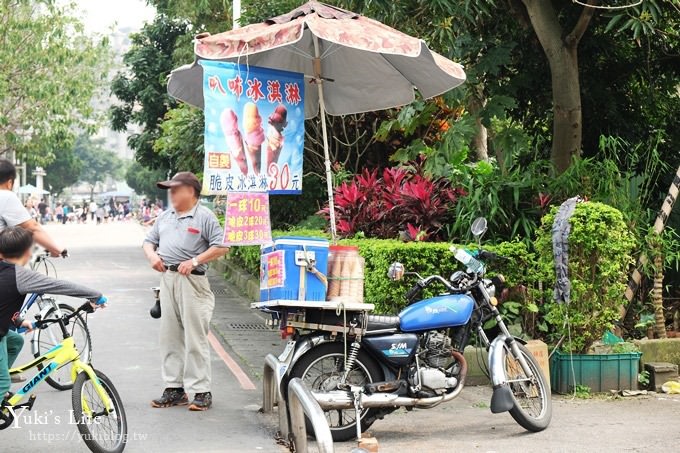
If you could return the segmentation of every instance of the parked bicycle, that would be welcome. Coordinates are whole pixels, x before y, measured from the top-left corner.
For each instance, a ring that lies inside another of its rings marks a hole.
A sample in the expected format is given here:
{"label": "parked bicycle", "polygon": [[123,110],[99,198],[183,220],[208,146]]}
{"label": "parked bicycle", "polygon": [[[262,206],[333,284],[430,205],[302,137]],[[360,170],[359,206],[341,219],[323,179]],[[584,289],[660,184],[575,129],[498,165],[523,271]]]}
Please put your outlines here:
{"label": "parked bicycle", "polygon": [[9,394],[0,404],[0,430],[11,426],[19,410],[31,410],[36,399],[35,395],[31,394],[26,401],[22,402],[29,393],[56,371],[70,364],[72,379],[74,383],[72,387],[72,407],[77,427],[82,439],[91,451],[97,453],[120,453],[125,449],[127,438],[127,421],[122,400],[110,379],[100,371],[95,369],[85,361],[81,360],[81,355],[67,326],[83,313],[92,313],[95,309],[91,302],[86,302],[72,313],[66,315],[61,313],[47,319],[39,319],[33,324],[37,330],[43,330],[51,325],[56,325],[61,332],[62,339],[60,343],[28,363],[10,370],[11,376],[35,368],[39,370],[37,374],[26,382],[16,394]]}

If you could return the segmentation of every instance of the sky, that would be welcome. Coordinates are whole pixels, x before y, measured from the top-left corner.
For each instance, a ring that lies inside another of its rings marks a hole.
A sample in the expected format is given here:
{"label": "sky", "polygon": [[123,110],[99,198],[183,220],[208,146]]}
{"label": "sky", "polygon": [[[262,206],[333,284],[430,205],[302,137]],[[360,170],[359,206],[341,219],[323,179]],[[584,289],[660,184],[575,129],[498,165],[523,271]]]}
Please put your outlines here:
{"label": "sky", "polygon": [[95,32],[104,34],[115,24],[120,28],[130,27],[134,30],[140,29],[144,22],[152,20],[154,13],[154,9],[146,4],[145,0],[117,0],[113,1],[105,0],[75,0],[80,9],[82,17],[86,27],[89,32]]}

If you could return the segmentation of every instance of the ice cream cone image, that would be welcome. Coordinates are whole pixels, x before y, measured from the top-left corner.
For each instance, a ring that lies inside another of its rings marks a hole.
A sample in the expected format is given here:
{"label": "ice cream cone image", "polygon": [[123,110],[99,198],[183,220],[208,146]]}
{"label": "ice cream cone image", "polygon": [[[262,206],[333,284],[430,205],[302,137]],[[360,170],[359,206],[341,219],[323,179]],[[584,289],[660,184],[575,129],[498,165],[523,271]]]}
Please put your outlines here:
{"label": "ice cream cone image", "polygon": [[270,164],[278,161],[282,148],[283,148],[284,138],[282,134],[283,129],[287,126],[287,110],[284,105],[279,105],[271,115],[268,120],[269,125],[267,132],[267,159],[266,163],[268,168]]}
{"label": "ice cream cone image", "polygon": [[257,107],[254,103],[250,102],[244,105],[243,116],[243,125],[248,154],[254,172],[259,176],[261,167],[262,144],[265,139],[265,134],[262,125],[262,120],[259,114]]}
{"label": "ice cream cone image", "polygon": [[220,119],[222,130],[225,136],[227,147],[243,174],[247,176],[248,169],[242,136],[238,128],[238,118],[235,112],[231,109],[225,109],[222,113]]}

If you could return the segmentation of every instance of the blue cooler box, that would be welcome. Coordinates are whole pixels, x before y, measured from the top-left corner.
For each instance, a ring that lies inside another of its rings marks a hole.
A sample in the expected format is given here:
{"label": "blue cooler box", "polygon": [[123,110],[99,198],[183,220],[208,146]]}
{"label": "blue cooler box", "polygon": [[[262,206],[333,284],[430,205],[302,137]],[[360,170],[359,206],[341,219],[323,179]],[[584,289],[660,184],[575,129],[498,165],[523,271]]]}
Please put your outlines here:
{"label": "blue cooler box", "polygon": [[327,275],[329,243],[326,239],[303,237],[288,236],[276,238],[272,244],[262,246],[261,250],[260,301],[281,300],[326,301],[326,284],[313,273],[307,270],[305,256],[314,262],[314,268],[325,276]]}

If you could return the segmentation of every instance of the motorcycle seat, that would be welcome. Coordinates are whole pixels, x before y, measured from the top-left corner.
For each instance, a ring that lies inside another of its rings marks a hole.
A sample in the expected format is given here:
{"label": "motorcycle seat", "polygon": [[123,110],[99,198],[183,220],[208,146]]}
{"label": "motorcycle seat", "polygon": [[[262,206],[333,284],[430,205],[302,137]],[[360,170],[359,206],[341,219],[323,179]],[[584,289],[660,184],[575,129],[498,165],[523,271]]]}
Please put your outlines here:
{"label": "motorcycle seat", "polygon": [[367,331],[387,330],[391,329],[395,329],[399,328],[400,323],[400,319],[398,316],[382,315],[368,315],[367,320]]}

